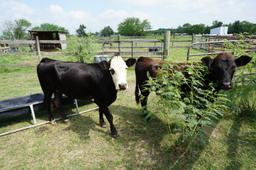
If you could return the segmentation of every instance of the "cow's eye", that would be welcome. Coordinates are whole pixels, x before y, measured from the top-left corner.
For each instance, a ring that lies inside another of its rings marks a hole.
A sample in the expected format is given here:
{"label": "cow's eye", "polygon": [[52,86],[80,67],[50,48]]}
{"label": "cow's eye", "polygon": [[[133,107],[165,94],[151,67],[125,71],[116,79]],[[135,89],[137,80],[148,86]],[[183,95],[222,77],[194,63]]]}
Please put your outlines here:
{"label": "cow's eye", "polygon": [[115,70],[112,68],[109,69],[109,70],[111,74],[111,75],[115,74]]}

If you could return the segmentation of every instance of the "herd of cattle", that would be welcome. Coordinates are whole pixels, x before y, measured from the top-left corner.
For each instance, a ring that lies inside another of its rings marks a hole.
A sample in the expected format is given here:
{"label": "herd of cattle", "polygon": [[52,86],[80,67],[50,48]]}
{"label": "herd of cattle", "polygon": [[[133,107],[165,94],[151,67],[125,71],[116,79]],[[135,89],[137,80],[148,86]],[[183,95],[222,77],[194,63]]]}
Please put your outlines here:
{"label": "herd of cattle", "polygon": [[[37,72],[39,81],[44,94],[44,103],[47,108],[50,121],[54,122],[54,119],[51,108],[51,98],[54,93],[54,104],[58,109],[62,117],[66,122],[67,118],[63,111],[61,104],[61,99],[63,94],[72,98],[81,99],[93,99],[99,108],[99,121],[101,128],[106,126],[103,116],[103,113],[110,124],[111,136],[116,138],[118,135],[117,131],[113,123],[113,117],[108,108],[116,99],[118,90],[125,90],[128,88],[127,77],[127,68],[135,64],[136,83],[135,96],[137,103],[141,101],[141,105],[145,107],[147,103],[147,98],[149,94],[144,85],[148,79],[148,75],[153,77],[157,76],[157,73],[161,67],[162,62],[145,57],[141,57],[137,59],[131,58],[124,61],[122,57],[118,55],[112,57],[110,61],[103,61],[99,63],[94,63],[90,64],[73,62],[66,62],[45,58],[41,60],[37,67]],[[242,56],[236,59],[231,54],[223,53],[213,59],[206,57],[201,60],[203,64],[207,66],[209,70],[204,83],[209,82],[213,82],[217,84],[217,90],[231,88],[231,83],[236,67],[243,66],[250,62],[251,57],[247,56]],[[140,94],[144,96],[141,100]]]}

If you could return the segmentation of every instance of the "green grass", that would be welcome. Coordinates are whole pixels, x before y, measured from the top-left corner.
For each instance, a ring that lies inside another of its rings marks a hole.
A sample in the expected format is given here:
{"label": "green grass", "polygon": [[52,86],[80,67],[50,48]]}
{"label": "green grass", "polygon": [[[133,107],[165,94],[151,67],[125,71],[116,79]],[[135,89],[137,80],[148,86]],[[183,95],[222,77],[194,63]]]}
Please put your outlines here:
{"label": "green grass", "polygon": [[[128,73],[129,90],[119,93],[117,101],[110,106],[110,110],[113,114],[114,118],[114,122],[120,135],[117,139],[111,139],[110,135],[109,125],[105,129],[98,127],[98,112],[94,111],[71,118],[69,123],[58,122],[57,125],[47,125],[24,131],[0,138],[0,168],[5,169],[122,169],[230,169],[256,169],[256,135],[255,131],[256,127],[256,110],[255,106],[256,90],[252,87],[246,87],[234,89],[228,92],[228,94],[232,100],[232,109],[241,108],[241,101],[252,100],[252,104],[237,110],[236,114],[230,111],[211,128],[205,129],[207,136],[197,136],[189,151],[184,153],[186,147],[178,144],[180,133],[169,133],[168,129],[163,122],[159,118],[155,117],[149,122],[144,121],[140,107],[135,104],[134,95],[134,87],[135,79],[134,70],[130,69]],[[0,72],[0,100],[24,95],[41,91],[37,78],[35,69],[38,61],[36,56],[9,56],[0,56],[1,71],[3,65],[10,70]],[[31,124],[30,115],[22,118],[0,123],[0,132],[2,132]],[[184,56],[185,50],[177,50],[173,56],[176,61],[184,61]],[[47,120],[47,116],[46,112],[37,113],[39,122]],[[66,60],[75,60],[71,57],[54,56],[50,58]],[[84,110],[94,107],[95,103],[80,107],[80,110]],[[154,102],[155,95],[151,95],[149,100],[149,108],[153,106],[150,103]],[[65,109],[69,113],[76,111],[70,107]],[[238,95],[244,89],[249,95]],[[58,117],[57,112],[54,116]],[[14,66],[12,69],[8,66]]]}

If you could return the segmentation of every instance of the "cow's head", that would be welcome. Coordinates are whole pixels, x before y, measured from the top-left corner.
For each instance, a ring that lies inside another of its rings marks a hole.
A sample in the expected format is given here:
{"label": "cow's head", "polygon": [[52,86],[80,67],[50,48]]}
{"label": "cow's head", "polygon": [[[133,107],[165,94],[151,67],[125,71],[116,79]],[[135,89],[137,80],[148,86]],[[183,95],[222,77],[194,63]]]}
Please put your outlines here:
{"label": "cow's head", "polygon": [[136,59],[131,58],[125,61],[123,60],[121,56],[113,56],[111,60],[110,61],[109,71],[110,71],[112,78],[116,88],[116,90],[126,90],[128,88],[127,77],[127,68],[135,64],[136,60]]}
{"label": "cow's head", "polygon": [[157,61],[153,61],[155,62],[151,62],[151,64],[149,66],[149,73],[151,77],[156,77],[158,72],[159,72],[159,70],[161,67],[161,63]]}
{"label": "cow's head", "polygon": [[245,65],[250,62],[251,58],[251,57],[244,55],[240,56],[239,58],[235,59],[233,55],[226,53],[222,53],[218,55],[213,59],[212,59],[209,57],[203,57],[201,61],[208,67],[209,73],[209,77],[210,81],[212,81],[216,83],[217,87],[217,89],[230,89],[232,80],[236,67],[239,67]]}

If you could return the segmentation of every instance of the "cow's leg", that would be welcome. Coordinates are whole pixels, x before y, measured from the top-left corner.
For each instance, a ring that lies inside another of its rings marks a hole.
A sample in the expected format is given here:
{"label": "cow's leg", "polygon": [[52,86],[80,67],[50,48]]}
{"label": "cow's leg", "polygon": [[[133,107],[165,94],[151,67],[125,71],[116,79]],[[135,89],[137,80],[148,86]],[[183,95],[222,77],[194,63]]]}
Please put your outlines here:
{"label": "cow's leg", "polygon": [[141,106],[142,108],[143,114],[143,116],[147,122],[148,120],[149,122],[150,118],[149,113],[147,109],[147,105],[148,97],[150,93],[148,90],[143,89],[142,92]]}
{"label": "cow's leg", "polygon": [[113,123],[113,117],[108,108],[107,107],[103,107],[103,112],[105,115],[110,125],[111,135],[112,137],[116,138],[118,135],[117,131]]}
{"label": "cow's leg", "polygon": [[143,109],[146,109],[147,105],[148,97],[150,92],[147,90],[143,88],[141,88],[141,93],[142,97],[141,101],[141,105]]}
{"label": "cow's leg", "polygon": [[56,108],[59,112],[59,113],[61,116],[64,122],[67,122],[68,120],[68,119],[65,113],[64,112],[61,102],[62,97],[62,93],[61,93],[57,91],[55,92],[54,93],[54,99],[55,97],[54,101]]}
{"label": "cow's leg", "polygon": [[106,124],[103,117],[104,111],[100,106],[99,111],[99,123],[101,127],[105,128],[106,126]]}
{"label": "cow's leg", "polygon": [[55,122],[54,117],[52,113],[51,106],[51,93],[45,93],[44,96],[44,103],[48,112],[49,120],[53,125]]}

